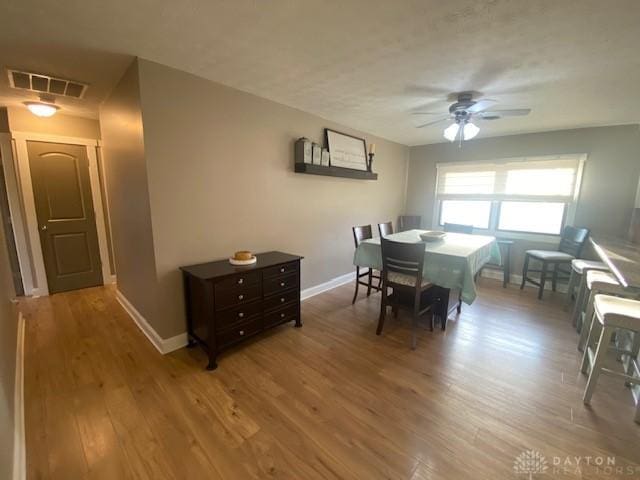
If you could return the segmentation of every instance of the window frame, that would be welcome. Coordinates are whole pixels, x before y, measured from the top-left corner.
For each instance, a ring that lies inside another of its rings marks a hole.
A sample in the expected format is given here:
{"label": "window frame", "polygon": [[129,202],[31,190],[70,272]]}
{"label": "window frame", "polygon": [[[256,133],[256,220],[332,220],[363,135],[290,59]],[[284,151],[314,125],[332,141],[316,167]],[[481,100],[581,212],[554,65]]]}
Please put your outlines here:
{"label": "window frame", "polygon": [[[561,155],[544,155],[515,158],[511,157],[494,160],[485,160],[466,162],[446,162],[436,164],[436,181],[433,196],[432,229],[438,229],[444,226],[441,222],[441,203],[446,200],[466,200],[491,201],[490,219],[488,229],[473,228],[477,231],[487,235],[498,236],[506,239],[535,241],[536,242],[557,244],[561,236],[562,231],[566,225],[570,225],[574,222],[580,196],[585,163],[588,159],[588,154],[563,154]],[[472,169],[476,165],[481,165],[489,163],[505,163],[520,161],[526,163],[528,157],[537,160],[576,159],[578,163],[574,185],[574,191],[569,202],[546,196],[538,198],[534,196],[498,195],[489,199],[477,194],[454,194],[438,195],[438,188],[441,174],[438,168],[439,165],[445,166],[454,164],[460,166],[465,165]],[[498,229],[500,206],[503,201],[520,201],[550,203],[565,203],[560,234],[554,234],[505,230]]]}
{"label": "window frame", "polygon": [[494,213],[494,208],[493,201],[485,199],[484,200],[474,199],[443,199],[439,200],[440,204],[438,210],[438,225],[444,228],[444,222],[442,222],[442,203],[446,201],[481,201],[490,203],[489,216],[487,224],[487,228],[484,228],[473,226],[474,230],[479,230],[485,232],[491,231],[492,225],[492,221]]}
{"label": "window frame", "polygon": [[558,203],[563,205],[563,212],[560,227],[560,231],[556,234],[542,232],[528,231],[503,229],[499,228],[500,217],[502,205],[503,202],[517,203],[518,202],[535,203],[534,201],[528,200],[503,200],[498,202],[496,213],[496,217],[495,232],[502,232],[510,234],[519,233],[517,234],[536,235],[543,235],[556,237],[560,237],[564,228],[567,224],[567,213],[569,209],[569,203],[565,202],[550,201],[548,200],[539,201],[536,203]]}

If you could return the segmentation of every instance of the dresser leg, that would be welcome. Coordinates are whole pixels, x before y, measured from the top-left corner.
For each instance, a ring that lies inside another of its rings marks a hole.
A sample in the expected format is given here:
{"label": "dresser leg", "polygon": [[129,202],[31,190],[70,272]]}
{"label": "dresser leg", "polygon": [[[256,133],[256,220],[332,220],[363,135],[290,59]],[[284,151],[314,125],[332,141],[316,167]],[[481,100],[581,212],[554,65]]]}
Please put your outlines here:
{"label": "dresser leg", "polygon": [[197,346],[197,342],[192,338],[189,335],[188,339],[187,348],[191,349]]}
{"label": "dresser leg", "polygon": [[299,328],[302,327],[302,323],[300,319],[301,318],[297,318],[295,321],[295,328]]}
{"label": "dresser leg", "polygon": [[209,363],[207,366],[207,370],[211,371],[212,370],[216,370],[214,369],[218,368],[218,364],[216,361],[216,355],[214,354],[209,354]]}
{"label": "dresser leg", "polygon": [[215,370],[217,367],[218,366],[216,361],[215,357],[209,357],[209,360],[206,370],[211,371]]}

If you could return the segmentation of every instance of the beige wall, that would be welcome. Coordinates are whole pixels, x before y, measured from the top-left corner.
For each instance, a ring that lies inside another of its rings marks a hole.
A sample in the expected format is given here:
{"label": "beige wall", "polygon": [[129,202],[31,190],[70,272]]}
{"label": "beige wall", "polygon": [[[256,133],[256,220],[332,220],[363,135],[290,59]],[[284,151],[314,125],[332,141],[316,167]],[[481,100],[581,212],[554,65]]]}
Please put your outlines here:
{"label": "beige wall", "polygon": [[0,219],[0,433],[0,478],[12,479],[14,444],[14,407],[17,331],[17,313],[15,307],[10,301],[14,296],[14,291],[4,233],[3,223]]}
{"label": "beige wall", "polygon": [[104,163],[111,219],[112,236],[119,290],[131,301],[137,310],[150,321],[155,318],[158,305],[156,298],[156,280],[155,263],[145,157],[137,64],[133,63],[100,109],[100,119],[102,142],[102,156]]}
{"label": "beige wall", "polygon": [[[611,127],[590,128],[491,138],[475,140],[463,144],[461,149],[456,144],[442,143],[411,148],[407,202],[407,211],[422,214],[426,226],[432,225],[432,217],[436,176],[436,163],[445,162],[485,160],[520,156],[577,153],[587,153],[588,157],[585,166],[580,198],[576,214],[575,224],[615,235],[626,235],[634,202],[640,171],[640,130],[637,124]],[[549,245],[532,242],[519,241],[514,247],[514,269],[519,272],[522,264],[523,251],[528,248],[549,248]]]}
{"label": "beige wall", "polygon": [[[319,284],[351,271],[353,250],[351,227],[356,224],[373,223],[394,219],[403,210],[408,152],[407,147],[363,134],[303,112],[154,63],[140,60],[142,110],[157,274],[160,287],[159,317],[149,320],[164,338],[185,332],[181,279],[178,266],[225,258],[240,248],[258,252],[278,249],[304,256],[302,275],[303,288]],[[297,174],[293,173],[293,144],[302,135],[321,142],[325,126],[358,135],[377,143],[375,169],[379,174],[379,181],[364,181]],[[119,283],[123,277],[118,264]]]}
{"label": "beige wall", "polygon": [[96,139],[100,139],[100,129],[98,120],[66,115],[63,113],[58,113],[51,117],[46,118],[33,115],[27,108],[13,107],[9,107],[9,123],[12,132],[26,132],[53,135]]}

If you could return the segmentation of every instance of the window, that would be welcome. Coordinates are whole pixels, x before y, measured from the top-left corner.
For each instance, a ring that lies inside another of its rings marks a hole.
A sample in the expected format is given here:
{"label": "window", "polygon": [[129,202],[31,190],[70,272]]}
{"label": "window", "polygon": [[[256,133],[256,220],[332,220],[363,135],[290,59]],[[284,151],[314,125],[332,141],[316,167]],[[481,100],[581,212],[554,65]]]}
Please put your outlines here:
{"label": "window", "polygon": [[489,171],[477,171],[461,172],[453,171],[447,173],[444,177],[444,183],[443,190],[450,194],[490,194],[494,192],[495,176],[495,172]]}
{"label": "window", "polygon": [[440,224],[451,223],[467,225],[472,225],[476,228],[483,229],[488,229],[490,220],[491,208],[491,201],[444,200],[441,205],[440,214]]}
{"label": "window", "polygon": [[545,202],[525,202],[503,201],[500,206],[500,210],[497,230],[533,233],[540,233],[557,235],[561,233],[566,205],[565,203]]}
{"label": "window", "polygon": [[479,163],[475,162],[438,164],[438,172],[436,196],[436,217],[439,224],[450,223],[466,224],[495,233],[499,231],[526,234],[559,235],[565,223],[572,221],[579,188],[583,155],[561,155],[563,156],[509,159],[493,163]]}

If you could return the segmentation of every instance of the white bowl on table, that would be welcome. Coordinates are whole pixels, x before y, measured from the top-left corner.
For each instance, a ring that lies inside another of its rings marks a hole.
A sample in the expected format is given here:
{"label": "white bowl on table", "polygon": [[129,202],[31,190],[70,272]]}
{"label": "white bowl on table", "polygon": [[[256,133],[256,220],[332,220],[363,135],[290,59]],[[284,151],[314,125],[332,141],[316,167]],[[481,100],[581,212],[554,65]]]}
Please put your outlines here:
{"label": "white bowl on table", "polygon": [[419,235],[422,241],[427,242],[434,242],[443,240],[447,232],[435,230],[429,230],[424,232],[423,232]]}

